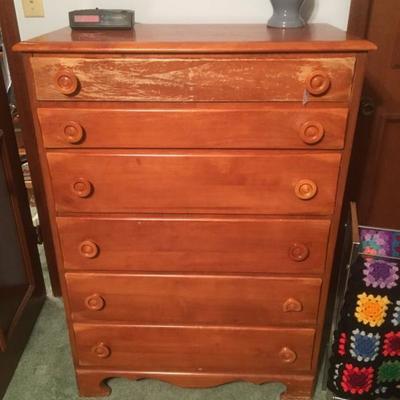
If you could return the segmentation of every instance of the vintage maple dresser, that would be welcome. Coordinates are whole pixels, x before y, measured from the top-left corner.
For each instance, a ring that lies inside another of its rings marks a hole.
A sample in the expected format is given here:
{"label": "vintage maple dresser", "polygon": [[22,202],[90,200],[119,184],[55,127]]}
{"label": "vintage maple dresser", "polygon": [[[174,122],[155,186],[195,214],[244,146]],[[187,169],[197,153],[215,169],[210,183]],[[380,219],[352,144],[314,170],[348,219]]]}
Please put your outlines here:
{"label": "vintage maple dresser", "polygon": [[261,25],[137,25],[134,32],[76,31],[65,29],[16,45],[15,50],[24,53],[29,96],[35,115],[36,135],[55,242],[80,394],[88,396],[105,395],[110,392],[104,381],[111,377],[156,378],[187,387],[208,387],[239,380],[260,383],[278,381],[287,385],[286,399],[310,399],[318,367],[329,284],[367,52],[375,47],[371,43],[347,37],[345,33],[327,25],[311,25],[303,29],[281,31]]}

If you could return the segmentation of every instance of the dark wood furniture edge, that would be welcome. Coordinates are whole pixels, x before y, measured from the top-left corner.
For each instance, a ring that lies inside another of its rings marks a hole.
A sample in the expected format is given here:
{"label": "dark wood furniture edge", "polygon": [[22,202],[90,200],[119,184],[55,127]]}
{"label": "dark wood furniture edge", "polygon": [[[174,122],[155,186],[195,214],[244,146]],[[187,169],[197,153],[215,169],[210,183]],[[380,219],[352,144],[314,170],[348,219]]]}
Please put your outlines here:
{"label": "dark wood furniture edge", "polygon": [[350,211],[351,220],[352,243],[360,243],[359,223],[358,219],[357,204],[351,200],[350,204],[350,208],[351,212]]}
{"label": "dark wood furniture edge", "polygon": [[[371,144],[369,160],[368,164],[365,167],[365,173],[363,181],[362,191],[366,196],[367,200],[364,207],[364,214],[360,214],[360,218],[364,217],[372,211],[374,196],[373,197],[374,188],[378,182],[378,174],[376,170],[380,160],[382,159],[383,148],[383,142],[385,126],[389,121],[400,121],[400,114],[396,113],[386,112],[380,114],[375,123],[377,131],[377,135],[371,139]],[[366,184],[365,177],[369,177],[372,188]]]}
{"label": "dark wood furniture edge", "polygon": [[12,377],[13,371],[17,366],[20,358],[26,346],[21,346],[21,343],[27,343],[31,334],[33,328],[40,313],[45,300],[45,296],[40,296],[38,297],[32,297],[24,309],[24,318],[21,318],[13,331],[12,339],[7,342],[7,351],[3,353],[0,359],[0,369],[2,372],[0,375],[0,398],[2,398],[5,393],[5,389]]}
{"label": "dark wood furniture edge", "polygon": [[7,346],[6,335],[3,329],[0,329],[0,352],[4,352],[6,350]]}
{"label": "dark wood furniture edge", "polygon": [[[117,53],[126,54],[152,54],[156,53],[169,54],[230,54],[234,53],[241,54],[274,53],[286,53],[284,44],[281,45],[277,44],[266,47],[261,44],[254,43],[250,46],[241,46],[233,45],[230,49],[223,43],[215,44],[212,51],[209,46],[187,42],[184,47],[176,47],[172,44],[162,43],[155,43],[139,46],[134,46],[120,42],[115,42],[115,48],[112,49],[108,47],[94,50],[90,43],[82,42],[72,47],[60,48],[56,42],[47,44],[44,48],[39,43],[21,42],[11,48],[16,52],[27,53],[39,53],[60,54],[67,53],[72,54],[76,53],[113,54]],[[316,45],[313,49],[299,42],[292,42],[291,47],[293,48],[292,53],[328,53],[349,52],[349,53],[375,50],[376,48],[370,42],[359,40],[354,45],[348,47],[344,50],[342,44],[333,42],[332,43],[322,42]],[[328,50],[327,45],[331,46]]]}
{"label": "dark wood furniture edge", "polygon": [[[4,43],[7,52],[11,75],[14,87],[18,107],[21,117],[22,131],[32,178],[35,197],[37,202],[37,206],[49,273],[54,296],[58,297],[61,296],[61,292],[53,241],[50,229],[50,221],[48,213],[43,181],[40,170],[39,158],[34,131],[34,126],[32,116],[32,112],[26,92],[26,77],[23,63],[22,56],[11,51],[12,46],[20,40],[14,4],[11,0],[1,0],[0,24],[2,31]],[[31,232],[27,232],[27,237],[36,243],[36,236],[31,222],[32,228]],[[24,218],[25,222],[32,219],[30,213],[25,213]],[[10,21],[15,21],[15,23],[10,23]]]}
{"label": "dark wood furniture edge", "polygon": [[[13,133],[14,129],[11,118],[11,113],[5,115],[1,115],[3,134],[1,135],[0,148],[1,155],[0,160],[4,166],[7,181],[12,183],[12,188],[11,205],[15,215],[15,221],[20,239],[20,243],[24,259],[25,265],[30,266],[28,278],[33,287],[32,296],[45,296],[45,291],[44,284],[36,241],[36,235],[34,231],[31,215],[29,209],[29,202],[23,178],[19,169],[20,165],[20,161],[16,139]],[[0,109],[9,110],[8,100],[1,96],[0,99]],[[0,92],[5,93],[6,89],[2,80],[0,83]],[[0,26],[2,26],[3,37],[5,36],[4,31],[4,25],[0,15]],[[9,151],[3,151],[3,142]]]}
{"label": "dark wood furniture edge", "polygon": [[351,2],[349,18],[347,30],[349,34],[362,38],[366,38],[369,23],[370,15],[373,3],[374,0],[352,0]]}
{"label": "dark wood furniture edge", "polygon": [[[7,111],[6,115],[0,115],[3,132],[0,146],[1,156],[0,160],[3,164],[7,182],[12,183],[11,194],[11,206],[14,212],[14,216],[24,263],[26,268],[29,285],[25,295],[19,307],[7,332],[1,331],[2,350],[0,360],[0,398],[2,398],[28,341],[35,323],[44,303],[46,295],[41,268],[31,216],[29,209],[29,204],[20,166],[17,144],[13,132],[13,126],[10,113]],[[0,23],[5,37],[6,31],[15,29],[16,19],[7,18],[6,13],[8,5],[14,6],[12,2],[1,1]],[[2,94],[0,98],[0,110],[8,111],[8,103],[5,93],[5,89],[1,74],[0,75],[0,90]],[[4,151],[6,146],[9,151]]]}
{"label": "dark wood furniture edge", "polygon": [[305,375],[254,374],[202,373],[193,373],[171,372],[165,373],[155,372],[91,369],[77,368],[76,372],[80,396],[95,397],[107,396],[111,393],[111,389],[108,385],[106,381],[114,378],[124,378],[133,380],[156,379],[185,388],[212,387],[216,387],[224,384],[228,384],[239,380],[255,384],[274,383],[282,383],[286,385],[286,391],[281,394],[281,400],[311,400],[314,380],[313,375]]}
{"label": "dark wood furniture edge", "polygon": [[22,315],[25,311],[24,308],[29,302],[34,297],[44,300],[46,294],[34,229],[31,216],[29,209],[29,202],[20,165],[19,154],[10,113],[1,115],[1,110],[9,110],[4,83],[0,74],[0,114],[1,125],[0,150],[0,161],[4,169],[5,178],[9,187],[11,207],[13,211],[20,246],[24,264],[26,267],[26,275],[29,286],[28,290],[14,319],[9,331],[5,333],[7,339]]}

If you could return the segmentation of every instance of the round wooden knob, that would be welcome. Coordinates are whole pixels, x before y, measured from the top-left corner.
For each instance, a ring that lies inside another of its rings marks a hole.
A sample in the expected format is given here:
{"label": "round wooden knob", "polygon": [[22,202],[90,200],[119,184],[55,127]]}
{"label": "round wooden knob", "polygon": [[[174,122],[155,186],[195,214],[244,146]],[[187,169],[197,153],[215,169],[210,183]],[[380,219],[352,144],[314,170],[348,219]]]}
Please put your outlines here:
{"label": "round wooden knob", "polygon": [[85,240],[87,241],[82,242],[79,247],[79,252],[83,257],[90,258],[95,258],[99,253],[99,249],[98,245],[94,242],[89,240]]}
{"label": "round wooden knob", "polygon": [[70,95],[74,94],[77,90],[79,86],[79,81],[75,74],[70,70],[66,69],[64,69],[59,71],[56,75],[55,80],[56,87],[62,94],[66,95]]}
{"label": "round wooden knob", "polygon": [[280,359],[285,363],[293,363],[295,362],[297,358],[297,354],[294,351],[287,347],[285,347],[280,351],[279,355]]}
{"label": "round wooden knob", "polygon": [[300,262],[305,260],[309,257],[310,251],[309,253],[309,248],[305,245],[301,243],[295,243],[290,247],[289,252],[289,256],[293,261]]}
{"label": "round wooden knob", "polygon": [[76,144],[82,141],[82,140],[84,136],[84,132],[83,127],[77,122],[73,121],[69,121],[65,124],[64,129],[64,134],[67,141],[68,142],[72,144]]}
{"label": "round wooden knob", "polygon": [[307,179],[303,179],[305,180],[301,180],[296,184],[295,189],[295,195],[300,199],[305,200],[309,200],[315,197],[317,193],[317,187],[316,183],[311,180]]}
{"label": "round wooden knob", "polygon": [[98,311],[102,310],[105,306],[105,301],[101,296],[97,294],[93,294],[85,299],[85,305],[89,310],[94,311]]}
{"label": "round wooden knob", "polygon": [[72,190],[74,194],[82,198],[85,198],[90,196],[93,190],[93,186],[90,181],[84,178],[78,178],[72,185]]}
{"label": "round wooden knob", "polygon": [[302,141],[306,143],[311,145],[320,142],[323,138],[325,134],[325,130],[322,124],[318,122],[314,121],[308,121],[301,126],[299,134]]}
{"label": "round wooden knob", "polygon": [[329,89],[331,85],[331,81],[329,75],[326,73],[322,71],[314,71],[307,80],[306,83],[306,88],[309,93],[313,95],[318,96],[325,94]]}
{"label": "round wooden knob", "polygon": [[293,298],[288,298],[283,305],[283,311],[286,312],[300,312],[303,310],[303,306],[301,302]]}
{"label": "round wooden knob", "polygon": [[106,358],[110,357],[111,353],[111,349],[105,344],[101,342],[92,348],[92,352],[99,358],[105,359]]}

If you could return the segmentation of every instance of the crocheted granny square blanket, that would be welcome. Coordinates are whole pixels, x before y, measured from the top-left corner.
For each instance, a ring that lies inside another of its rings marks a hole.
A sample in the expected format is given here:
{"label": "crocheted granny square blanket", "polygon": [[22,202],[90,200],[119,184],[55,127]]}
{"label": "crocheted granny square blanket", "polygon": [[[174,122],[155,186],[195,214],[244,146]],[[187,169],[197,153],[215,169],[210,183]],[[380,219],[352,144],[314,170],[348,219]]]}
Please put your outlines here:
{"label": "crocheted granny square blanket", "polygon": [[[368,256],[364,255],[359,257],[351,267],[349,283],[333,347],[333,352],[330,362],[330,366],[328,386],[331,391],[340,397],[348,399],[365,400],[383,398],[400,398],[400,260]],[[369,246],[374,246],[379,250],[388,241],[376,244],[377,236],[368,236],[369,244],[364,243],[364,251]],[[387,247],[387,254],[393,255],[393,248]]]}

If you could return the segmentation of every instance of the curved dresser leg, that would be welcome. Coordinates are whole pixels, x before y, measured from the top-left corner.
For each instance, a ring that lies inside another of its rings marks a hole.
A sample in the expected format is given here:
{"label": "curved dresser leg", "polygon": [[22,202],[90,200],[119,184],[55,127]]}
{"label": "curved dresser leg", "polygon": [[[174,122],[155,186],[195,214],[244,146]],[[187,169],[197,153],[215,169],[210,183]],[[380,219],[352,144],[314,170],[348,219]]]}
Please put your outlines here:
{"label": "curved dresser leg", "polygon": [[283,383],[286,385],[286,391],[281,394],[281,400],[312,400],[313,396],[314,388],[314,384],[313,379],[307,378],[309,379],[298,379],[290,380]]}
{"label": "curved dresser leg", "polygon": [[79,369],[76,373],[78,387],[80,396],[87,397],[103,397],[111,395],[111,389],[104,381],[108,378],[104,374],[94,371],[79,371]]}

